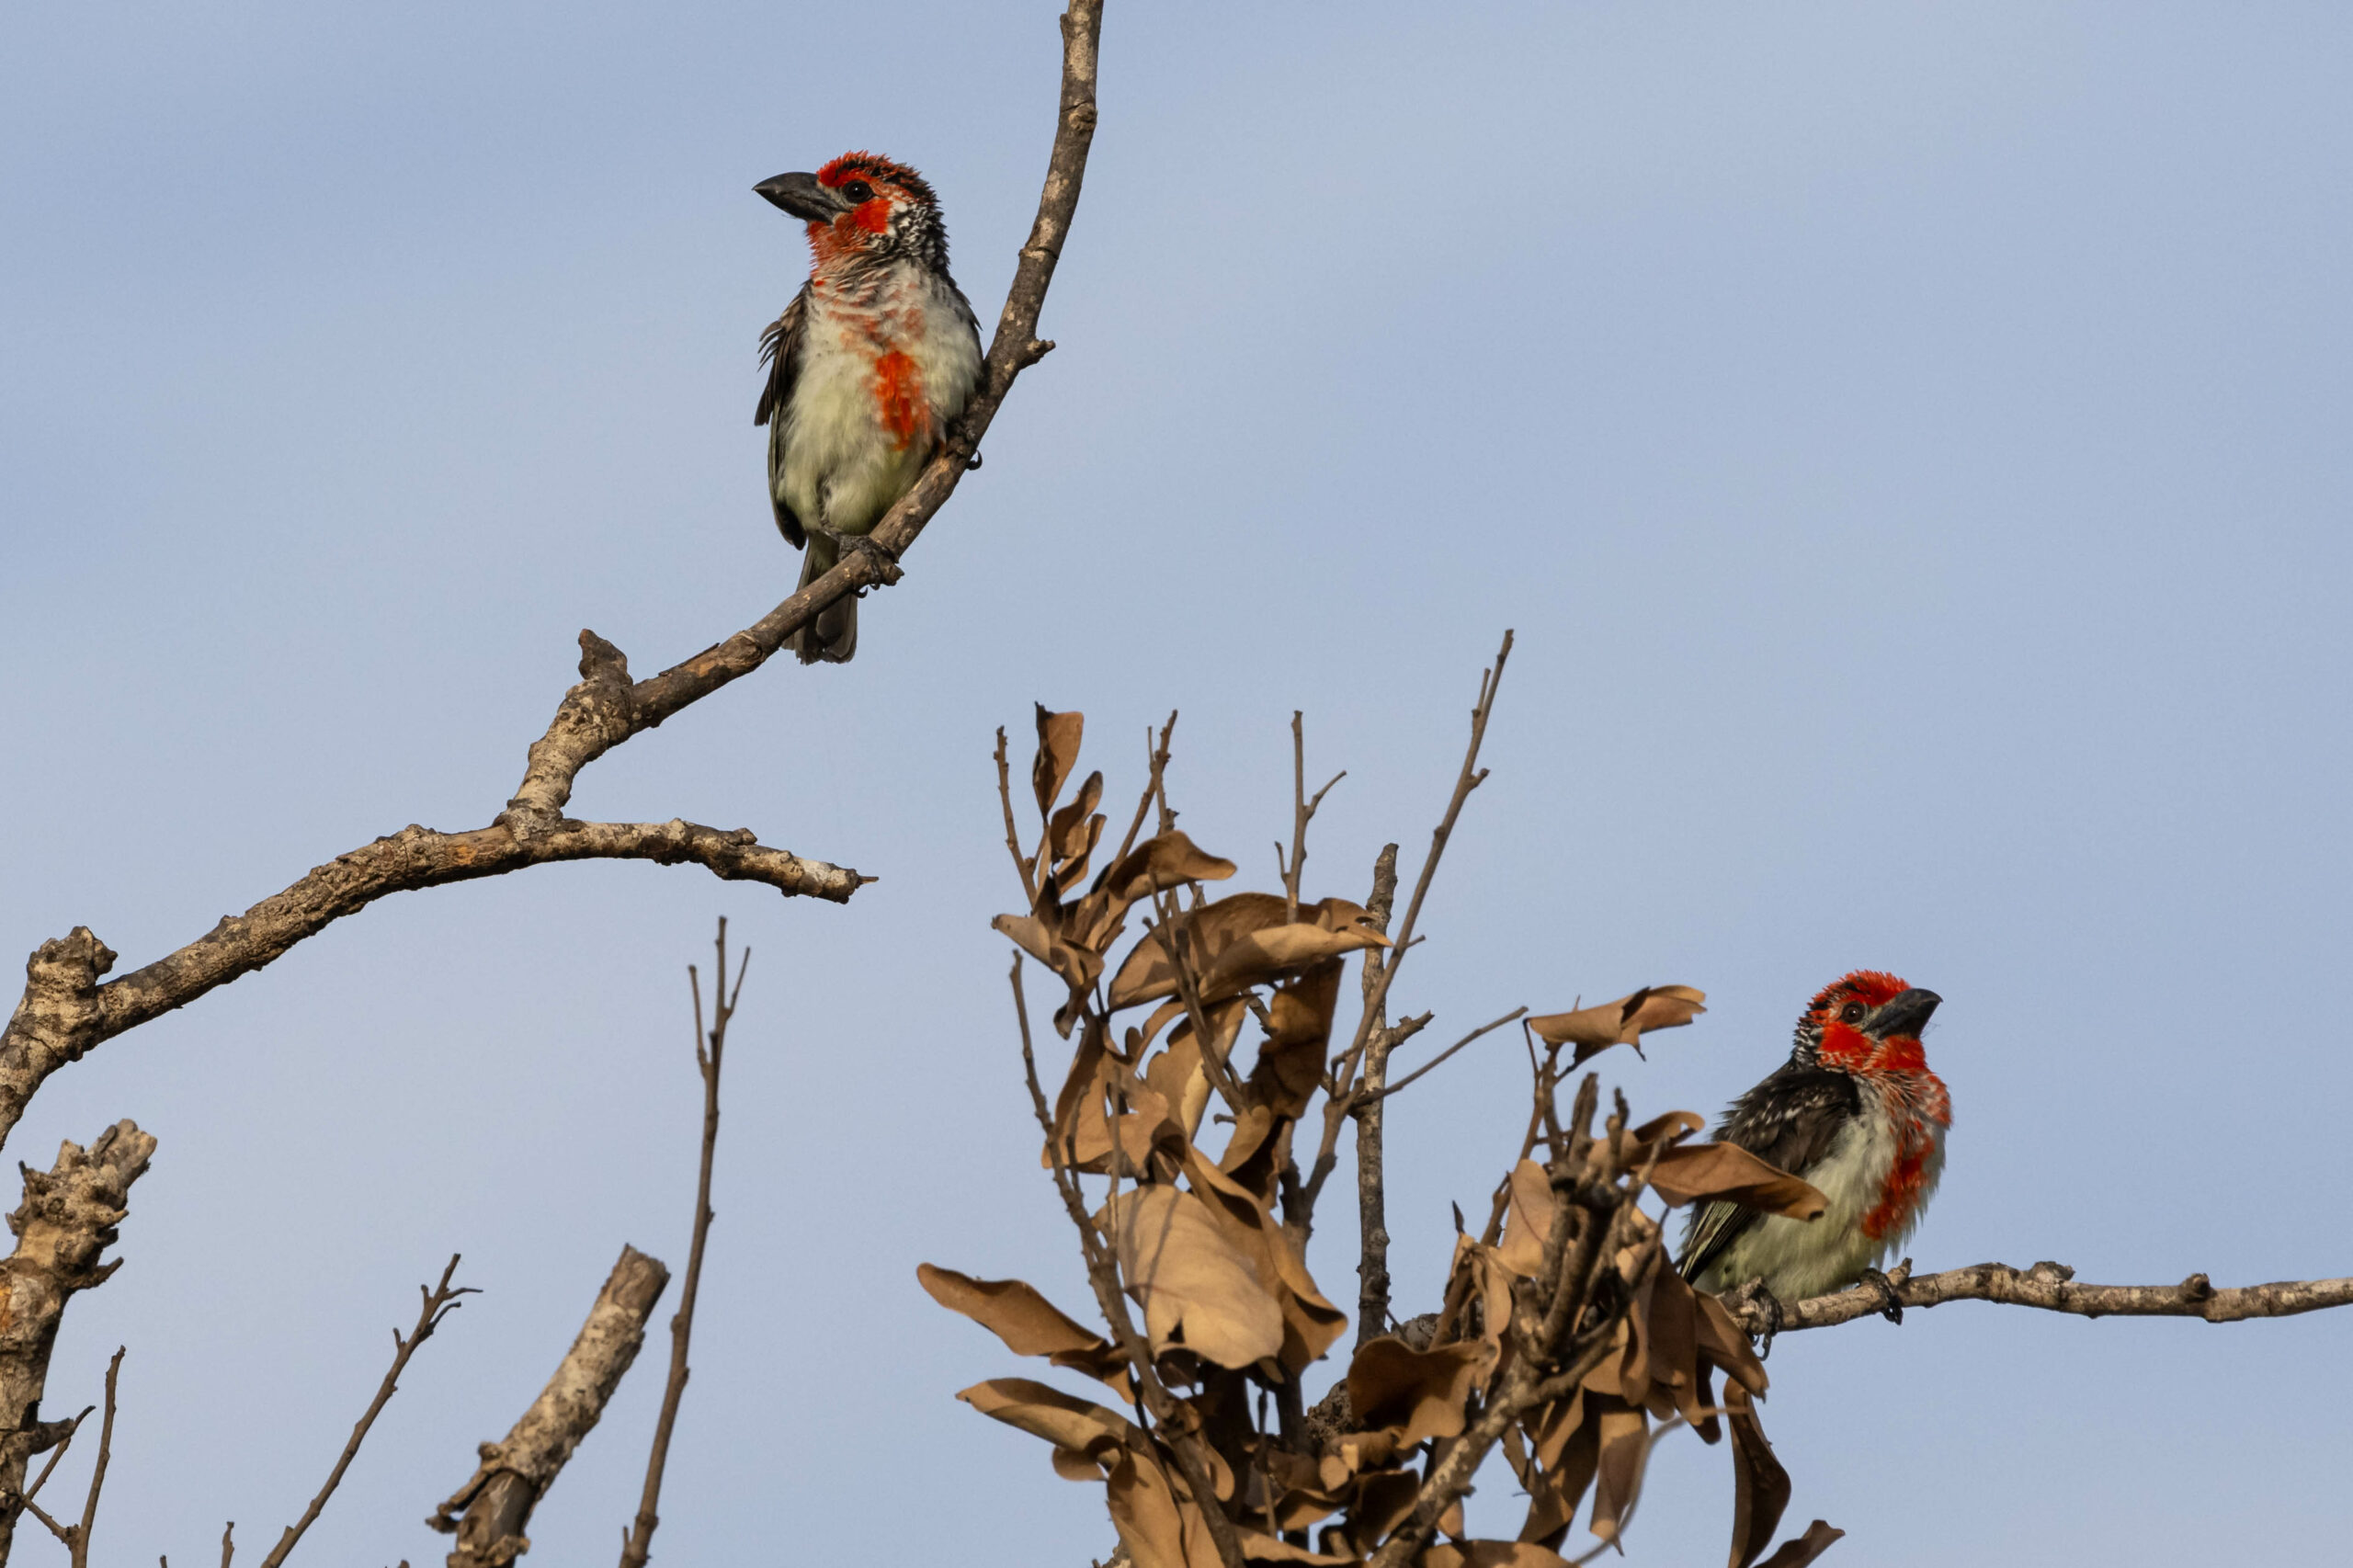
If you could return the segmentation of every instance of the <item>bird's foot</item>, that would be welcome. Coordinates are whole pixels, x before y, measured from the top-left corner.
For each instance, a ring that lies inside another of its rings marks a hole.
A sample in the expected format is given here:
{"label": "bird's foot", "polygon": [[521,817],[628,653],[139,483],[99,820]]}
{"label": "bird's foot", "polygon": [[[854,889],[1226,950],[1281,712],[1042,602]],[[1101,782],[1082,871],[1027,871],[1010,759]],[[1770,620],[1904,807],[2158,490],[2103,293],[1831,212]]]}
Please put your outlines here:
{"label": "bird's foot", "polygon": [[1874,1267],[1868,1267],[1861,1273],[1859,1283],[1872,1290],[1880,1296],[1881,1315],[1893,1324],[1900,1324],[1903,1320],[1903,1310],[1896,1286],[1884,1272]]}
{"label": "bird's foot", "polygon": [[1753,1335],[1759,1362],[1768,1358],[1773,1340],[1784,1325],[1785,1316],[1781,1302],[1768,1290],[1761,1277],[1751,1280],[1737,1292],[1737,1299],[1742,1304],[1753,1307],[1763,1319],[1764,1327]]}
{"label": "bird's foot", "polygon": [[874,564],[877,581],[885,585],[896,584],[903,574],[897,555],[873,540],[870,535],[853,536],[835,536],[837,543],[845,555],[853,552],[870,557]]}

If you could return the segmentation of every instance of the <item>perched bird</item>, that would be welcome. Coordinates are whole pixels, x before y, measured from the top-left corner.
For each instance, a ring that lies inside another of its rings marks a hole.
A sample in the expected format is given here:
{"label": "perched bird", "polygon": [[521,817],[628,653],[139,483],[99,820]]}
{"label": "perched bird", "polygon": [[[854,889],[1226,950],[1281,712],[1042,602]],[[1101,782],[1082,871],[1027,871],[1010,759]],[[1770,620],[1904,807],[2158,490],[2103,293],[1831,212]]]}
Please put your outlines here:
{"label": "perched bird", "polygon": [[1790,1059],[1733,1104],[1715,1134],[1812,1183],[1828,1201],[1824,1212],[1812,1222],[1765,1214],[1724,1200],[1699,1205],[1689,1218],[1677,1267],[1699,1289],[1715,1293],[1736,1290],[1758,1279],[1777,1301],[1797,1301],[1871,1279],[1879,1285],[1887,1315],[1900,1322],[1900,1306],[1880,1267],[1915,1230],[1942,1171],[1951,1107],[1946,1086],[1927,1067],[1919,1034],[1941,999],[1887,973],[1857,970],[1820,991],[1798,1023]]}
{"label": "perched bird", "polygon": [[[983,354],[974,313],[949,273],[946,233],[934,191],[916,171],[873,153],[853,151],[813,173],[788,173],[759,183],[755,191],[806,225],[813,258],[809,278],[761,341],[768,376],[756,405],[756,424],[768,426],[768,485],[778,528],[805,556],[800,585],[805,585],[837,563],[845,537],[863,536],[906,493],[963,412],[979,382]],[[794,637],[801,662],[847,662],[857,648],[856,599],[837,602]]]}

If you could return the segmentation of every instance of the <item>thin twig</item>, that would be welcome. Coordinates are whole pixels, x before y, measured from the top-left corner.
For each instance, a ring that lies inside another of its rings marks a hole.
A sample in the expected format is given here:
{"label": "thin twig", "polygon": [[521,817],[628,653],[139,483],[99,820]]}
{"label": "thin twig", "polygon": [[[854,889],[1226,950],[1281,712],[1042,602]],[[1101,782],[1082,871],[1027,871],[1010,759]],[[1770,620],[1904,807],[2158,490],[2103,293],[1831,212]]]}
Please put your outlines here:
{"label": "thin twig", "polygon": [[1376,1090],[1368,1085],[1359,1091],[1358,1105],[1372,1104],[1400,1092],[1486,1034],[1518,1019],[1529,1011],[1524,1006],[1474,1029],[1430,1061],[1393,1084]]}
{"label": "thin twig", "polygon": [[1001,725],[997,731],[995,755],[1007,847],[1017,868],[1028,905],[1035,912],[1038,903],[1038,893],[1033,873],[1033,863],[1022,851],[1011,800],[1006,732]]}
{"label": "thin twig", "polygon": [[1286,864],[1281,846],[1278,844],[1278,868],[1286,887],[1286,924],[1297,923],[1308,825],[1326,793],[1347,775],[1344,769],[1310,798],[1304,791],[1303,714],[1294,710],[1290,725],[1293,746],[1294,776],[1294,830],[1289,859]]}
{"label": "thin twig", "polygon": [[[695,1056],[703,1089],[703,1114],[696,1207],[690,1250],[678,1306],[671,1321],[672,1354],[668,1378],[652,1443],[640,1506],[620,1557],[622,1568],[641,1568],[649,1560],[651,1538],[658,1526],[657,1507],[672,1436],[689,1374],[688,1351],[708,1234],[715,1215],[710,1201],[715,1150],[720,1123],[720,1086],[726,1035],[748,967],[749,949],[744,950],[732,992],[728,984],[725,917],[718,921],[713,1018],[705,1031],[699,973],[689,965],[695,1027]],[[1000,767],[1005,753],[1000,731]]]}
{"label": "thin twig", "polygon": [[88,1568],[90,1540],[102,1489],[110,1460],[111,1437],[117,1407],[117,1387],[119,1368],[127,1348],[119,1346],[109,1361],[104,1386],[104,1409],[99,1444],[79,1523],[64,1532],[73,1568]]}
{"label": "thin twig", "polygon": [[1324,1125],[1311,1173],[1299,1191],[1296,1209],[1286,1195],[1285,1226],[1303,1248],[1313,1233],[1313,1210],[1324,1184],[1336,1165],[1339,1131],[1354,1110],[1362,1085],[1360,1073],[1398,969],[1417,941],[1414,928],[1465,801],[1487,776],[1476,764],[1505,666],[1513,644],[1513,633],[1506,630],[1494,665],[1483,673],[1479,696],[1472,711],[1471,734],[1454,788],[1420,872],[1392,948],[1372,978],[1354,1036],[1335,1070],[1324,1109]]}
{"label": "thin twig", "polygon": [[28,1501],[40,1494],[67,1450],[81,1424],[97,1406],[87,1406],[74,1418],[69,1427],[51,1450],[39,1476],[26,1493]]}
{"label": "thin twig", "polygon": [[[1118,849],[1108,864],[1115,866],[1124,859],[1133,847],[1142,824],[1161,786],[1161,780],[1170,757],[1170,743],[1178,711],[1173,710],[1161,731],[1157,746],[1154,746],[1151,727],[1147,726],[1145,735],[1147,745],[1147,779],[1132,818]],[[1006,811],[1010,829],[1010,809],[1008,793]]]}
{"label": "thin twig", "polygon": [[1240,1538],[1217,1500],[1210,1467],[1199,1451],[1199,1434],[1171,1424],[1177,1406],[1159,1377],[1149,1345],[1133,1323],[1120,1279],[1116,1244],[1098,1235],[1063,1149],[1056,1140],[1052,1111],[1047,1104],[1038,1073],[1022,977],[1023,955],[1015,953],[1009,974],[1020,1038],[1026,1083],[1036,1117],[1047,1140],[1053,1179],[1078,1236],[1097,1306],[1127,1357],[1142,1409],[1156,1423],[1184,1481],[1198,1505],[1224,1568],[1245,1568]]}
{"label": "thin twig", "polygon": [[[260,1568],[279,1568],[305,1531],[318,1518],[358,1450],[374,1420],[396,1392],[398,1379],[415,1352],[461,1303],[462,1296],[480,1292],[473,1288],[452,1288],[450,1282],[460,1257],[453,1254],[438,1284],[429,1290],[420,1284],[421,1306],[419,1317],[407,1337],[395,1334],[395,1355],[373,1399],[357,1423],[331,1472],[297,1523],[285,1528],[280,1540],[264,1560]],[[224,1531],[224,1562],[229,1546]]]}

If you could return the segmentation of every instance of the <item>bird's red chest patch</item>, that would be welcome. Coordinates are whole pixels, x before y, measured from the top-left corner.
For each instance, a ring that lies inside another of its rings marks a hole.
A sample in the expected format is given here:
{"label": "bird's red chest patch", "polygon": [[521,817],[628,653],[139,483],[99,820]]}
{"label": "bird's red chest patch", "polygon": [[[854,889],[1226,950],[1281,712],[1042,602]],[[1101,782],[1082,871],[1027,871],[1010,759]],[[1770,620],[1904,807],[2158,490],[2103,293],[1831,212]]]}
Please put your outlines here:
{"label": "bird's red chest patch", "polygon": [[875,359],[872,391],[881,423],[890,433],[897,449],[904,449],[927,422],[928,411],[924,401],[922,373],[915,359],[902,350],[891,349]]}

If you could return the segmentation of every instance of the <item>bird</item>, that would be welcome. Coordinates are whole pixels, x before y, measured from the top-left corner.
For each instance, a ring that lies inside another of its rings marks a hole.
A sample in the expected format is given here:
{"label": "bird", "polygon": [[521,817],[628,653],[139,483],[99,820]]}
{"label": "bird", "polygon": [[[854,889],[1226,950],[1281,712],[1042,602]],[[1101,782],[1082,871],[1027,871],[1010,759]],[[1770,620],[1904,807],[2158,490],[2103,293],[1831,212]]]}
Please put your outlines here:
{"label": "bird", "polygon": [[[814,171],[781,174],[754,186],[755,192],[805,225],[812,258],[808,279],[760,341],[767,373],[754,424],[767,426],[767,484],[777,527],[805,556],[799,584],[803,587],[836,564],[846,540],[864,536],[909,488],[960,420],[981,381],[983,359],[977,318],[949,271],[947,236],[936,193],[916,170],[872,153],[854,150]],[[790,640],[801,663],[847,663],[858,646],[855,596],[831,606]]]}
{"label": "bird", "polygon": [[1942,1174],[1952,1107],[1947,1086],[1927,1066],[1920,1034],[1942,998],[1887,972],[1858,969],[1820,990],[1798,1022],[1790,1058],[1731,1105],[1714,1134],[1813,1184],[1827,1201],[1824,1213],[1811,1221],[1768,1214],[1722,1199],[1698,1206],[1688,1217],[1676,1267],[1696,1289],[1718,1294],[1762,1282],[1768,1322],[1778,1325],[1779,1304],[1868,1282],[1880,1290],[1883,1313],[1900,1323],[1901,1303],[1880,1267],[1914,1233]]}

